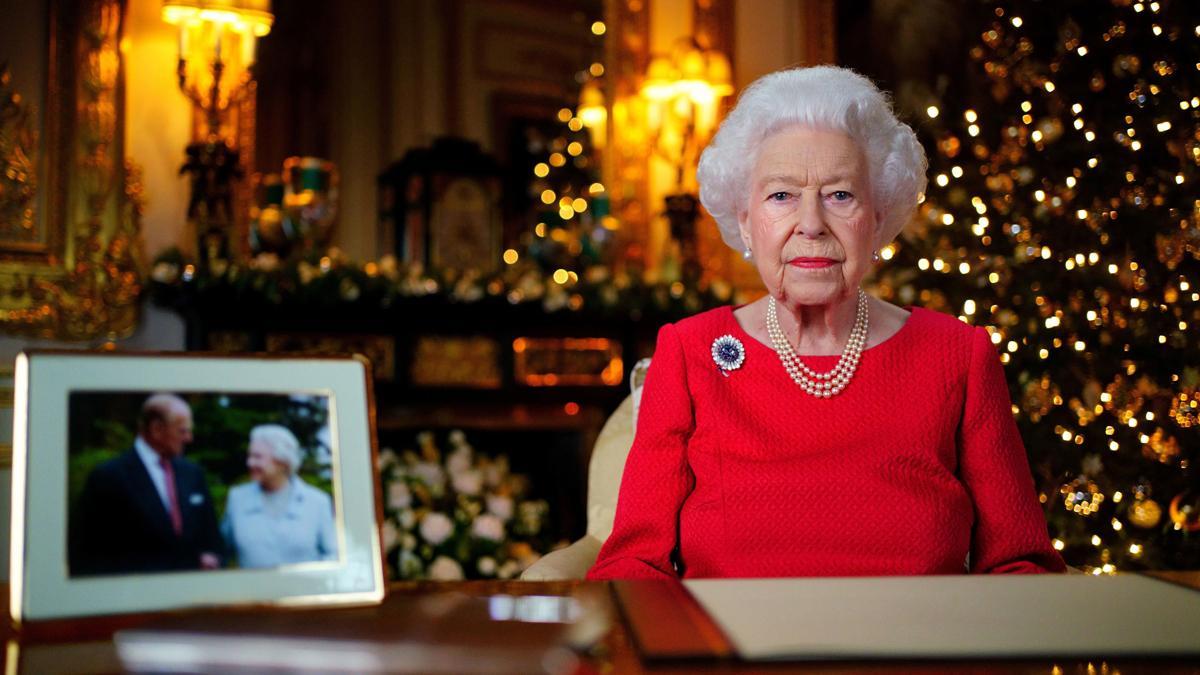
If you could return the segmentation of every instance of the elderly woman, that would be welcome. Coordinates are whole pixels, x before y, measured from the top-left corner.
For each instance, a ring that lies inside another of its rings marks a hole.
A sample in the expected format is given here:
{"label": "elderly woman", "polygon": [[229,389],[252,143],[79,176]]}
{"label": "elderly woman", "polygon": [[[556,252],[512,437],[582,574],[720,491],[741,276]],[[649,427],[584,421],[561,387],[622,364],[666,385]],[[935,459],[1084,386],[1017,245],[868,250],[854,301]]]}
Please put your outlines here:
{"label": "elderly woman", "polygon": [[244,568],[269,567],[309,561],[332,560],[337,558],[337,539],[334,526],[332,501],[326,493],[308,484],[296,474],[301,462],[300,446],[292,432],[282,425],[266,424],[251,429],[246,463],[252,482],[235,486],[229,491],[222,530],[229,548],[236,553],[239,565]]}
{"label": "elderly woman", "polygon": [[698,172],[701,201],[717,222],[725,241],[758,268],[767,295],[743,307],[715,309],[662,328],[643,392],[636,438],[627,460],[613,528],[588,578],[831,576],[1059,572],[1066,568],[1049,541],[998,358],[985,330],[922,308],[902,309],[865,294],[860,283],[911,216],[925,184],[926,158],[912,130],[895,118],[885,97],[870,81],[844,68],[816,67],[775,72],[750,85],[701,157]]}

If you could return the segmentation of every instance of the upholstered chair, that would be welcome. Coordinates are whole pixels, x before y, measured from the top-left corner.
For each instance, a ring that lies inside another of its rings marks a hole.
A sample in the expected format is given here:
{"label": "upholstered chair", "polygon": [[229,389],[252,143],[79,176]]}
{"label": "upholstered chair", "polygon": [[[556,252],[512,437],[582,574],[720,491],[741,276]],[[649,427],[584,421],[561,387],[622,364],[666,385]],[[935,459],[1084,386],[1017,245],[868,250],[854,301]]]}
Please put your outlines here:
{"label": "upholstered chair", "polygon": [[589,463],[587,505],[587,527],[585,536],[566,547],[549,553],[528,568],[520,577],[524,580],[582,579],[595,562],[601,547],[612,531],[619,489],[626,459],[631,448],[636,427],[637,406],[640,401],[641,389],[650,360],[642,359],[634,367],[630,377],[631,392],[608,419],[597,437]]}

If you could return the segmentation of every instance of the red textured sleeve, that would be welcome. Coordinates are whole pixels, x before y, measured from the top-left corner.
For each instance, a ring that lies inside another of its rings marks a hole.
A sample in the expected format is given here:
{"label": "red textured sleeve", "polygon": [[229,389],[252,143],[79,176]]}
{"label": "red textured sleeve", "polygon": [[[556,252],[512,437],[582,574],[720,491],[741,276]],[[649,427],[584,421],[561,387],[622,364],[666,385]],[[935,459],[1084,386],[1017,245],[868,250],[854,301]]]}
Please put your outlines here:
{"label": "red textured sleeve", "polygon": [[596,562],[587,575],[587,579],[644,578],[659,579],[676,576],[670,557],[676,545],[679,509],[694,485],[694,478],[688,465],[686,447],[694,427],[692,400],[687,384],[686,370],[681,341],[674,326],[669,324],[659,330],[656,348],[646,378],[639,410],[635,439],[627,459],[619,492],[613,531],[603,546]]}
{"label": "red textured sleeve", "polygon": [[985,330],[979,327],[973,336],[964,413],[960,433],[960,476],[973,500],[975,513],[970,565],[972,573],[1028,573],[1063,572],[1066,568],[1061,556],[1051,546],[1044,517],[1037,498],[1024,447],[1011,412],[1011,401],[1000,362]]}

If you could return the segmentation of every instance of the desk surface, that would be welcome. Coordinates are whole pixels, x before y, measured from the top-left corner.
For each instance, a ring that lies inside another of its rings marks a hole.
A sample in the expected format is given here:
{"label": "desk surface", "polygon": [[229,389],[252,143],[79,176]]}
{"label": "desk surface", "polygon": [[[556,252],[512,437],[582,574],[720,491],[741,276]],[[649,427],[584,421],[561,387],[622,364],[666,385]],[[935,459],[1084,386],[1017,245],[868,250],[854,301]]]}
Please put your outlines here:
{"label": "desk surface", "polygon": [[[473,595],[568,595],[585,593],[597,603],[597,608],[612,615],[611,626],[597,644],[585,655],[582,673],[815,673],[832,674],[869,673],[945,674],[970,672],[975,675],[1010,674],[1067,675],[1076,674],[1165,674],[1200,673],[1200,662],[1126,659],[1094,660],[1034,660],[1028,661],[940,662],[765,664],[747,664],[732,660],[667,664],[646,664],[641,661],[627,629],[618,612],[607,584],[583,582],[526,582],[475,581],[450,583],[407,582],[390,585],[387,603],[402,598],[451,590]],[[153,616],[134,616],[89,623],[59,622],[16,634],[10,624],[0,628],[9,645],[4,654],[4,673],[79,672],[118,672],[120,668],[111,638],[113,631],[153,623]],[[1158,572],[1150,576],[1200,589],[1200,572]]]}

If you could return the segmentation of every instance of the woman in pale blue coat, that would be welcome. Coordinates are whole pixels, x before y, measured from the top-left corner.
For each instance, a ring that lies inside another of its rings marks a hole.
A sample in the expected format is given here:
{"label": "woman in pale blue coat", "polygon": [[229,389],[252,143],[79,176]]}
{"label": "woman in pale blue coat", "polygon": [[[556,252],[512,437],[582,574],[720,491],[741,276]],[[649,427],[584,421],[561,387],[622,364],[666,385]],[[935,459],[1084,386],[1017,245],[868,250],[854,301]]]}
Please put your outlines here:
{"label": "woman in pale blue coat", "polygon": [[328,494],[308,484],[296,474],[301,461],[299,442],[290,430],[280,425],[268,424],[252,428],[249,437],[247,465],[252,481],[233,487],[229,492],[221,530],[229,547],[236,555],[241,568],[273,567],[287,564],[337,559],[338,553],[332,501]]}

